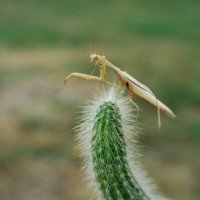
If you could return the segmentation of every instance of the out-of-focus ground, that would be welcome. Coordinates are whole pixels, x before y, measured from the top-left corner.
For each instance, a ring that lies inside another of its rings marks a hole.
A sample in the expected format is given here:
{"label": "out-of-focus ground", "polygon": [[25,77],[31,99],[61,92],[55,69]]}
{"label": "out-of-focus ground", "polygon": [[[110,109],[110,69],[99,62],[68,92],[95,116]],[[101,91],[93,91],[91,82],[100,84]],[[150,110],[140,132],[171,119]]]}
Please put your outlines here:
{"label": "out-of-focus ground", "polygon": [[94,94],[99,84],[79,79],[72,80],[66,88],[63,84],[64,77],[71,72],[81,72],[90,74],[92,70],[89,60],[90,49],[88,43],[92,41],[93,49],[97,48],[106,40],[116,34],[110,42],[97,53],[107,55],[107,58],[122,69],[127,71],[136,78],[150,87],[160,99],[173,109],[178,118],[174,121],[162,115],[162,127],[158,130],[156,110],[146,103],[135,97],[135,100],[142,110],[139,121],[144,124],[143,130],[144,134],[141,140],[143,156],[140,160],[149,174],[161,188],[164,194],[174,200],[200,200],[200,49],[200,2],[195,0],[153,1],[87,1],[19,0],[0,0],[0,7],[0,200],[85,200],[90,196],[83,181],[80,169],[82,165],[76,147],[77,143],[74,138],[75,133],[73,129],[81,105]]}

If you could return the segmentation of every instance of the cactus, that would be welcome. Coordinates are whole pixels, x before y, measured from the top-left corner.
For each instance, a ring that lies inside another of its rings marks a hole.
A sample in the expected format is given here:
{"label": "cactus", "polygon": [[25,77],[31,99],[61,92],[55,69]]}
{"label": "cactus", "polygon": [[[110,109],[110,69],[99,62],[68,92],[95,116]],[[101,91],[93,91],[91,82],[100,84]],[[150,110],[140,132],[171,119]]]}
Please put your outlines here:
{"label": "cactus", "polygon": [[78,138],[80,142],[80,150],[85,160],[85,165],[86,177],[88,177],[88,181],[93,189],[95,188],[95,192],[97,199],[114,200],[164,200],[165,198],[157,194],[154,185],[149,181],[141,170],[141,166],[137,162],[137,138],[139,133],[135,112],[135,110],[127,97],[123,97],[122,93],[114,89],[101,92],[100,95],[90,102],[84,109],[81,118],[81,123],[77,126]]}

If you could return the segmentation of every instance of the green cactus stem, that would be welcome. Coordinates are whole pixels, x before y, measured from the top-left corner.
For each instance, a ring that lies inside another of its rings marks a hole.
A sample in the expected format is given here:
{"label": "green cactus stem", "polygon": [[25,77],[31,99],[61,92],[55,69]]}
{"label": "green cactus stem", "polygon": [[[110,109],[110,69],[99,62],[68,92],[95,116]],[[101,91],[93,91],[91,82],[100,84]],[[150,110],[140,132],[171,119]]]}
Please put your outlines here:
{"label": "green cactus stem", "polygon": [[99,108],[96,116],[93,130],[94,134],[92,138],[92,153],[93,163],[96,179],[102,192],[105,199],[108,200],[126,199],[139,200],[151,200],[145,193],[132,174],[127,160],[126,146],[125,139],[123,133],[120,113],[118,107],[112,102],[108,101],[103,103]]}
{"label": "green cactus stem", "polygon": [[111,90],[106,92],[101,92],[100,97],[94,99],[89,105],[85,107],[81,120],[81,124],[78,126],[80,145],[80,149],[85,159],[85,168],[87,172],[86,176],[91,184],[92,189],[96,188],[97,199],[112,200],[163,200],[166,199],[156,194],[151,182],[147,180],[141,171],[140,167],[136,164],[135,157],[137,156],[130,154],[135,154],[136,139],[138,134],[137,121],[134,119],[135,113],[133,106],[127,98],[125,98],[115,90]]}

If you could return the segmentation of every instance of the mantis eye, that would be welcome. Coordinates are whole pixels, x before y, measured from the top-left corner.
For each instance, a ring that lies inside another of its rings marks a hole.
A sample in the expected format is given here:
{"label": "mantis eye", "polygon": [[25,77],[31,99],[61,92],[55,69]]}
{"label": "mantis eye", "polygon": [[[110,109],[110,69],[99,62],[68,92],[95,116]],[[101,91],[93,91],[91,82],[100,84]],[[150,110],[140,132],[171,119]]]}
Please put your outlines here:
{"label": "mantis eye", "polygon": [[95,68],[97,66],[98,62],[97,57],[93,57],[93,59],[91,61],[93,67]]}

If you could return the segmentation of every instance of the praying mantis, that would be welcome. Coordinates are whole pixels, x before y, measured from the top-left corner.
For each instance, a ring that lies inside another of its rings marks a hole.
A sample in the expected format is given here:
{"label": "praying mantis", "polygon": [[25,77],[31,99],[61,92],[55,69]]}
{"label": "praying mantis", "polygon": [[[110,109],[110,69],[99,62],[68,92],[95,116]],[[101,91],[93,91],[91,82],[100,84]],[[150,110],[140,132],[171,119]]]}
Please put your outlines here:
{"label": "praying mantis", "polygon": [[106,83],[112,85],[111,83],[106,80],[106,68],[108,67],[112,69],[118,77],[120,85],[120,88],[126,88],[128,92],[131,101],[135,104],[132,100],[131,98],[135,95],[137,95],[138,96],[152,105],[157,108],[158,112],[158,126],[160,127],[161,124],[160,119],[160,111],[162,112],[169,117],[173,119],[177,118],[176,117],[172,110],[163,103],[158,99],[157,98],[150,89],[150,88],[145,85],[126,72],[117,67],[109,61],[107,60],[105,56],[103,56],[93,53],[91,53],[90,58],[92,64],[93,64],[94,68],[99,67],[100,69],[100,77],[81,73],[72,73],[67,76],[64,80],[65,85],[71,77],[79,77],[84,79],[89,80],[101,81]]}

